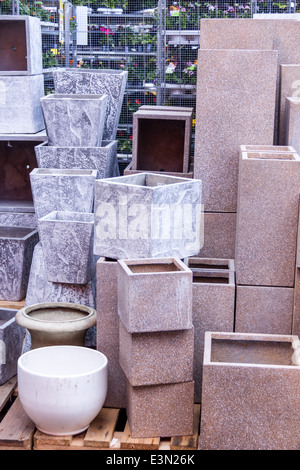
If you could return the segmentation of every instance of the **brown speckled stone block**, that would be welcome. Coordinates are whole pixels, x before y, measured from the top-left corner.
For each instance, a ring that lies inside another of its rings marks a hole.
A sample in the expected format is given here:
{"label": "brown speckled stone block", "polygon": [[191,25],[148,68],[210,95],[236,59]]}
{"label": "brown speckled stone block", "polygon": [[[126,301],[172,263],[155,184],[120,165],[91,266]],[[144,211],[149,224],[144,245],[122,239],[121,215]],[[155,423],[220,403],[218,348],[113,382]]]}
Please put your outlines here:
{"label": "brown speckled stone block", "polygon": [[205,212],[201,229],[203,234],[203,245],[200,250],[198,255],[202,257],[211,258],[234,258],[235,254],[236,226],[236,213],[214,212]]}
{"label": "brown speckled stone block", "polygon": [[118,260],[118,312],[123,323],[129,333],[137,333],[188,329],[192,327],[192,272],[186,265],[177,258],[149,258],[151,259]]}
{"label": "brown speckled stone block", "polygon": [[237,220],[236,252],[235,256],[237,285],[255,285],[285,287],[293,287],[294,284],[299,195],[300,181],[300,159],[298,155],[289,152],[277,153],[271,153],[241,152],[239,170],[239,190]]}
{"label": "brown speckled stone block", "polygon": [[107,407],[126,408],[126,381],[124,373],[119,364],[119,322],[117,292],[117,261],[101,257],[97,262],[96,266],[97,288],[97,296],[96,300],[97,310],[97,350],[105,354],[108,359],[109,366],[108,369],[108,390],[105,405]]}
{"label": "brown speckled stone block", "polygon": [[299,399],[300,367],[294,365],[292,361],[294,353],[293,342],[299,337],[287,335],[267,335],[207,332],[205,339],[205,349],[203,367],[203,390],[201,408],[201,417],[199,443],[199,450],[299,450],[299,422],[300,418]]}
{"label": "brown speckled stone block", "polygon": [[221,50],[213,50],[199,49],[198,58],[198,73],[194,165],[194,178],[202,178],[204,212],[236,212],[237,207],[239,147],[242,143],[272,145],[273,139],[278,51],[246,50],[235,49]]}
{"label": "brown speckled stone block", "polygon": [[299,336],[300,336],[300,268],[296,267],[295,274],[295,279],[294,296],[293,317],[292,330],[292,334]]}
{"label": "brown speckled stone block", "polygon": [[300,140],[299,136],[300,122],[300,97],[295,98],[289,97],[286,100],[286,116],[285,114],[286,122],[286,126],[285,143],[290,146],[294,147],[297,152],[300,153]]}
{"label": "brown speckled stone block", "polygon": [[182,383],[133,387],[127,382],[127,414],[132,438],[184,436],[193,434],[194,383],[191,381]]}
{"label": "brown speckled stone block", "polygon": [[291,97],[300,97],[300,64],[281,64],[280,67],[280,91],[279,114],[279,144],[284,145],[285,141],[285,137],[286,131],[285,127],[286,119],[286,98]]}
{"label": "brown speckled stone block", "polygon": [[236,309],[235,332],[270,334],[292,334],[293,305],[294,288],[276,287],[254,286],[240,286],[238,285],[236,289]]}
{"label": "brown speckled stone block", "polygon": [[132,386],[136,386],[160,384],[173,383],[192,381],[193,377],[194,339],[194,329],[146,333],[129,333],[120,320],[119,331],[120,331],[119,358],[120,364],[128,380]]}

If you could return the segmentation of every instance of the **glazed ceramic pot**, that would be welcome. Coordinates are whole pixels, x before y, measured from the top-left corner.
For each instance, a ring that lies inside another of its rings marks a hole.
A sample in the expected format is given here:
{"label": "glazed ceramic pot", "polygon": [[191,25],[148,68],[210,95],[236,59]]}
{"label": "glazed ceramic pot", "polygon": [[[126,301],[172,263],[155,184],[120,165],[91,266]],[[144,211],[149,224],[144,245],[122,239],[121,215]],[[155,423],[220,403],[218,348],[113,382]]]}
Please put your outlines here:
{"label": "glazed ceramic pot", "polygon": [[107,392],[107,368],[108,364],[106,356],[97,350],[75,346],[51,346],[33,350],[25,353],[18,359],[18,392],[20,400],[25,412],[41,432],[53,435],[72,435],[77,434],[87,429],[92,420],[98,415],[104,403]]}
{"label": "glazed ceramic pot", "polygon": [[96,310],[90,307],[78,304],[63,302],[51,302],[47,303],[40,303],[25,307],[18,311],[15,318],[17,323],[27,329],[31,336],[31,349],[34,349],[47,346],[62,345],[84,346],[84,341],[87,330],[96,324]]}

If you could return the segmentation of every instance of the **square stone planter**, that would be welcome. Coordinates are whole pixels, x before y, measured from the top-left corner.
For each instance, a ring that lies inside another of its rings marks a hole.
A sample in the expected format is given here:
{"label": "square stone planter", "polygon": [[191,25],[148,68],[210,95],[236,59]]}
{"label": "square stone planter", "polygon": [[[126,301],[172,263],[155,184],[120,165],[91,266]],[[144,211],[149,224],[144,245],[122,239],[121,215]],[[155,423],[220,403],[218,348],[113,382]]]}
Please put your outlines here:
{"label": "square stone planter", "polygon": [[183,172],[187,173],[189,169],[190,144],[192,127],[192,112],[189,108],[186,112],[180,111],[174,111],[158,110],[154,106],[152,110],[147,109],[139,110],[133,114],[133,137],[132,160],[132,170],[156,171],[173,172]]}
{"label": "square stone planter", "polygon": [[128,380],[132,386],[152,385],[193,381],[194,338],[194,328],[177,331],[160,331],[152,333],[129,333],[120,319],[120,326],[119,330],[120,334],[119,353],[120,364]]}
{"label": "square stone planter", "polygon": [[38,224],[40,239],[42,247],[46,271],[48,281],[53,282],[75,284],[85,284],[91,280],[95,274],[95,265],[93,251],[94,221],[94,214],[90,213],[61,211],[53,211],[38,220]]}
{"label": "square stone planter", "polygon": [[205,347],[203,367],[203,385],[199,445],[199,449],[214,450],[295,450],[299,448],[299,392],[300,368],[295,363],[295,351],[294,346],[299,341],[297,336],[285,335],[266,335],[239,333],[205,332]]}
{"label": "square stone planter", "polygon": [[177,258],[156,259],[118,260],[118,311],[121,319],[128,332],[135,333],[189,329],[192,327],[192,273],[188,267]]}
{"label": "square stone planter", "polygon": [[100,95],[105,94],[108,96],[108,102],[104,125],[103,140],[113,140],[116,138],[117,128],[119,121],[128,75],[128,71],[122,71],[110,69],[91,70],[85,69],[72,69],[58,69],[53,72],[54,85],[56,93],[73,94],[96,94]]}
{"label": "square stone planter", "polygon": [[[162,173],[168,176],[182,177],[185,178],[193,178],[193,172],[190,166],[190,171],[188,172],[172,172]],[[141,173],[145,173],[145,171],[143,170],[133,170],[132,167],[132,162],[130,162],[126,168],[124,170],[124,176]],[[155,171],[149,171],[152,173],[156,173],[160,174],[163,172]]]}
{"label": "square stone planter", "polygon": [[54,93],[44,96],[40,101],[48,137],[48,145],[71,147],[81,146],[82,147],[94,147],[101,146],[107,105],[108,99],[107,95],[71,95]]}
{"label": "square stone planter", "polygon": [[71,169],[49,169],[35,168],[30,174],[30,179],[35,211],[38,219],[53,211],[61,211],[84,212],[90,213],[93,212],[94,196],[94,186],[97,175],[97,170]]}
{"label": "square stone planter", "polygon": [[42,59],[42,40],[40,19],[25,15],[0,15],[0,35],[1,39],[0,62],[0,75],[31,75],[42,74],[43,70]]}
{"label": "square stone planter", "polygon": [[39,239],[37,230],[29,228],[0,226],[0,257],[1,261],[0,276],[0,299],[4,300],[19,301],[25,298],[29,276],[30,269],[34,247]]}
{"label": "square stone planter", "polygon": [[[40,101],[44,96],[44,78],[43,74],[22,76],[13,75],[9,76],[1,76],[0,70],[0,133],[5,134],[34,134],[44,129],[45,127]],[[0,29],[1,27],[1,18],[0,20]]]}
{"label": "square stone planter", "polygon": [[201,180],[179,178],[149,173],[139,174],[114,178],[97,180],[95,184],[95,237],[94,252],[99,255],[115,259],[174,257],[182,258],[198,254],[200,247],[201,193]]}
{"label": "square stone planter", "polygon": [[101,147],[63,147],[49,146],[47,141],[35,146],[35,152],[38,165],[39,168],[48,168],[71,169],[79,168],[80,169],[93,169],[97,170],[97,179],[119,176],[119,171],[117,157],[117,141],[102,141]]}
{"label": "square stone planter", "polygon": [[17,374],[17,361],[22,352],[22,346],[25,334],[25,330],[15,322],[15,316],[18,310],[8,309],[0,309],[0,386]]}
{"label": "square stone planter", "polygon": [[296,153],[284,152],[252,152],[240,152],[239,177],[239,193],[238,204],[235,260],[237,284],[255,286],[293,287],[294,283],[297,235],[300,176],[300,158]]}
{"label": "square stone planter", "polygon": [[288,97],[286,100],[286,114],[285,119],[286,117],[285,126],[286,131],[285,138],[285,143],[290,146],[294,147],[297,152],[300,153],[300,141],[299,137],[298,132],[300,121],[300,97]]}

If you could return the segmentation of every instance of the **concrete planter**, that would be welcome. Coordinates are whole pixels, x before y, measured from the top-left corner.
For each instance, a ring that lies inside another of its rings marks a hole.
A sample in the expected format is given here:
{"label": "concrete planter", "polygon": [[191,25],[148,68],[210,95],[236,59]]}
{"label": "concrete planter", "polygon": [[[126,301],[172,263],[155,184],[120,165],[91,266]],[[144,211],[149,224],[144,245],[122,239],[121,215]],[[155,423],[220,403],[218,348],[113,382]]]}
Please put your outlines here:
{"label": "concrete planter", "polygon": [[30,174],[30,179],[34,204],[36,215],[38,219],[53,211],[61,211],[84,212],[90,213],[93,212],[94,194],[94,186],[97,175],[97,170],[65,169],[47,169],[35,168]]}
{"label": "concrete planter", "polygon": [[199,449],[216,450],[295,450],[299,448],[299,423],[300,415],[298,403],[299,399],[299,391],[300,369],[296,362],[296,347],[299,340],[297,336],[283,335],[270,335],[205,332],[205,347],[203,367],[203,387],[201,407],[201,418],[199,444]]}
{"label": "concrete planter", "polygon": [[186,265],[176,258],[158,259],[150,259],[128,260],[118,260],[118,313],[127,331],[131,333],[137,333],[188,329],[192,327],[192,273]]}
{"label": "concrete planter", "polygon": [[64,211],[53,211],[38,220],[39,233],[42,246],[47,276],[47,281],[53,282],[75,284],[85,284],[91,280],[95,274],[95,265],[93,251],[94,221],[94,213],[79,213]]}
{"label": "concrete planter", "polygon": [[33,75],[42,74],[43,70],[42,59],[42,40],[40,19],[25,15],[2,15],[0,18],[0,34],[1,40],[0,63],[0,75]]}
{"label": "concrete planter", "polygon": [[25,330],[15,322],[15,316],[18,310],[8,309],[0,309],[0,385],[2,385],[17,374],[17,361],[22,352],[22,346],[24,338]]}
{"label": "concrete planter", "polygon": [[119,171],[117,157],[117,141],[102,141],[101,147],[63,147],[49,146],[47,141],[35,147],[35,152],[38,165],[39,168],[48,168],[71,169],[79,168],[80,169],[93,169],[97,170],[97,179],[119,176]]}
{"label": "concrete planter", "polygon": [[[191,165],[190,167],[190,171],[188,172],[172,172],[162,173],[168,176],[182,177],[185,178],[193,178],[193,172],[191,169]],[[124,176],[141,173],[145,173],[145,171],[143,170],[133,170],[132,167],[132,162],[130,162],[126,168],[124,170]],[[161,172],[157,171],[150,171],[150,173],[156,173],[161,174]]]}
{"label": "concrete planter", "polygon": [[97,180],[95,184],[95,237],[94,252],[99,255],[115,259],[174,257],[182,258],[198,254],[200,247],[201,193],[201,181],[187,178],[179,178],[149,173],[142,173],[137,175],[123,176],[115,178]]}
{"label": "concrete planter", "polygon": [[102,146],[103,132],[107,103],[108,99],[107,95],[78,95],[56,94],[51,94],[43,97],[40,101],[48,137],[48,145],[71,147],[75,146],[92,147]]}
{"label": "concrete planter", "polygon": [[103,135],[103,140],[115,140],[121,111],[128,75],[128,71],[120,71],[107,69],[95,70],[82,69],[78,70],[66,69],[58,69],[53,72],[55,90],[57,93],[72,94],[96,94],[100,95],[105,94],[108,96],[108,102],[105,119]]}
{"label": "concrete planter", "polygon": [[0,257],[1,261],[0,276],[0,300],[20,301],[25,297],[34,247],[39,239],[37,230],[21,227],[14,227],[0,226]]}

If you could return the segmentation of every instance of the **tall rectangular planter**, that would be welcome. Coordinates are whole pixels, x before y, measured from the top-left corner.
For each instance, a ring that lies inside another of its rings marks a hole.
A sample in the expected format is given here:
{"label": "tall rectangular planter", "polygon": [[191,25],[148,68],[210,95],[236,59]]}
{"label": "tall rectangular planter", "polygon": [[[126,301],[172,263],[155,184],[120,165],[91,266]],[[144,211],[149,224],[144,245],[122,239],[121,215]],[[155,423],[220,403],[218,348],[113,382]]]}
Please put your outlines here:
{"label": "tall rectangular planter", "polygon": [[286,105],[288,97],[295,97],[299,96],[300,72],[300,64],[280,64],[280,82],[279,123],[279,144],[283,146],[286,141]]}
{"label": "tall rectangular planter", "polygon": [[19,227],[14,227],[0,226],[0,257],[1,261],[0,276],[0,299],[4,300],[19,301],[25,298],[34,248],[39,239],[37,230],[29,228]]}
{"label": "tall rectangular planter", "polygon": [[35,146],[35,152],[38,165],[39,168],[49,168],[72,169],[78,168],[81,169],[93,169],[97,170],[97,179],[119,176],[119,171],[117,157],[117,141],[102,141],[101,147],[63,147],[49,146],[47,141]]}
{"label": "tall rectangular planter", "polygon": [[107,95],[71,95],[54,93],[45,96],[40,100],[48,138],[48,145],[71,147],[75,146],[92,147],[101,146],[107,105],[108,99]]}
{"label": "tall rectangular planter", "polygon": [[97,175],[97,170],[71,169],[49,169],[35,168],[30,174],[30,179],[35,211],[38,219],[53,211],[62,211],[85,212],[89,213],[93,212],[94,196],[94,186]]}
{"label": "tall rectangular planter", "polygon": [[0,386],[17,374],[17,361],[22,352],[22,348],[25,332],[24,328],[23,328],[15,322],[15,316],[18,310],[8,309],[0,309]]}
{"label": "tall rectangular planter", "polygon": [[300,97],[288,97],[286,100],[285,130],[286,128],[285,141],[286,145],[294,147],[297,153],[300,153],[300,146],[299,131],[298,133],[300,122]]}
{"label": "tall rectangular planter", "polygon": [[58,69],[53,72],[54,85],[56,93],[71,94],[97,94],[101,95],[106,94],[108,97],[108,103],[106,111],[103,134],[103,140],[113,140],[116,138],[117,128],[119,121],[128,75],[128,71],[108,69],[91,70],[85,69],[72,69]]}
{"label": "tall rectangular planter", "polygon": [[200,247],[201,193],[201,181],[188,178],[180,178],[149,173],[139,174],[114,178],[97,180],[95,184],[95,237],[94,252],[99,255],[115,259],[174,257],[182,258],[198,254]]}
{"label": "tall rectangular planter", "polygon": [[47,281],[53,282],[75,284],[85,284],[93,279],[95,272],[95,264],[93,252],[94,222],[94,214],[90,213],[61,211],[53,211],[38,220],[39,233],[42,246],[47,276]]}
{"label": "tall rectangular planter", "polygon": [[118,313],[127,331],[131,333],[139,333],[161,331],[169,331],[187,329],[192,328],[192,273],[189,268],[177,258],[157,259],[118,260]]}
{"label": "tall rectangular planter", "polygon": [[299,421],[300,417],[299,402],[299,395],[300,367],[294,364],[295,356],[294,346],[299,340],[297,336],[285,335],[270,335],[206,332],[205,337],[205,347],[203,367],[203,391],[202,395],[199,446],[199,450],[297,450],[299,446]]}

